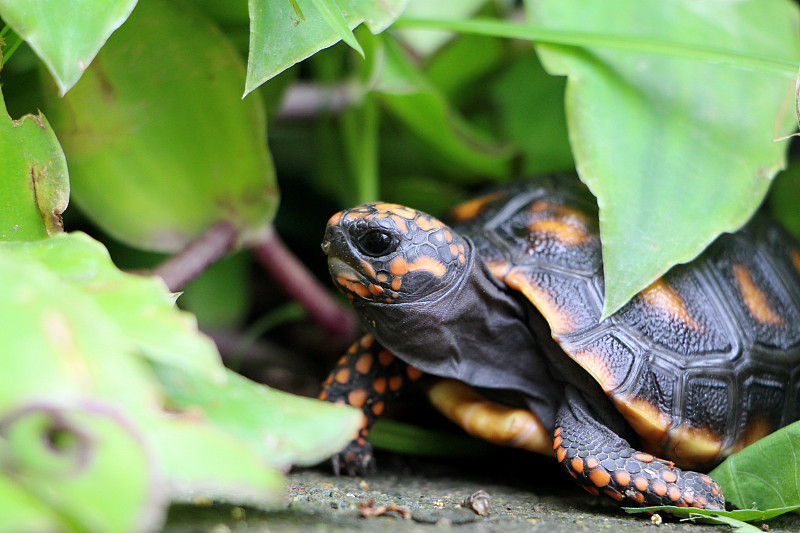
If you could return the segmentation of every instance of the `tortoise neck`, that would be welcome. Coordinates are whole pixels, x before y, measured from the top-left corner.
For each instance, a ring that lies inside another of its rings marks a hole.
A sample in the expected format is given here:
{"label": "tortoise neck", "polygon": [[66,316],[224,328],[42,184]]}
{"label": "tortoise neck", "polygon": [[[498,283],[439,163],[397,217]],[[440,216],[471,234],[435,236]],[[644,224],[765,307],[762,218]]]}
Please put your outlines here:
{"label": "tortoise neck", "polygon": [[445,291],[414,302],[388,304],[367,302],[354,305],[363,326],[373,334],[380,343],[402,360],[432,375],[457,379],[470,385],[483,388],[513,390],[524,394],[529,405],[546,426],[552,421],[560,386],[550,375],[545,358],[539,349],[528,323],[528,307],[521,297],[495,278],[470,243],[467,266],[462,277]]}

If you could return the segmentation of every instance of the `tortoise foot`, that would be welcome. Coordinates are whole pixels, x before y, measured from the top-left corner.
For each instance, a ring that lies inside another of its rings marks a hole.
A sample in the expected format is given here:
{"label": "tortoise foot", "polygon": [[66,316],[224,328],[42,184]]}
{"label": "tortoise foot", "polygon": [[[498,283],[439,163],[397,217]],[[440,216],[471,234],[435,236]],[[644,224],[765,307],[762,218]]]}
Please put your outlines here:
{"label": "tortoise foot", "polygon": [[364,437],[360,437],[350,442],[342,451],[331,457],[331,463],[334,473],[337,475],[345,474],[349,476],[365,476],[376,473],[376,466],[372,446]]}
{"label": "tortoise foot", "polygon": [[692,471],[685,471],[675,467],[673,463],[636,450],[589,414],[576,395],[568,394],[568,400],[559,411],[554,437],[554,448],[557,460],[576,481],[589,492],[595,495],[604,495],[625,506],[650,506],[667,505],[725,510],[725,501],[719,486],[707,475]]}

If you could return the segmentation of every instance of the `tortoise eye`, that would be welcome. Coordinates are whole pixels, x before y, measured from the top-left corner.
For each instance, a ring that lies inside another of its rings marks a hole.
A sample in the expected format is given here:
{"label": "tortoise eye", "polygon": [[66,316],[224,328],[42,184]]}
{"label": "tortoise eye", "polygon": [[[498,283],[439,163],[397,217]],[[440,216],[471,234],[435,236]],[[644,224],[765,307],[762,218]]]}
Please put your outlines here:
{"label": "tortoise eye", "polygon": [[357,244],[360,250],[367,255],[375,257],[385,255],[395,250],[398,244],[388,232],[379,230],[370,230],[358,239]]}

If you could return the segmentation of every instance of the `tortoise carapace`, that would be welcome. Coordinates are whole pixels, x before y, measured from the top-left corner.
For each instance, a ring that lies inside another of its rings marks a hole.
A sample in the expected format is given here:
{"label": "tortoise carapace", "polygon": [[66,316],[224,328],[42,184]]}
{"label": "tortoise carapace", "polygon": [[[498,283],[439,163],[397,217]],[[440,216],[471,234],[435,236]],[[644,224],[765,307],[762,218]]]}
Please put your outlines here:
{"label": "tortoise carapace", "polygon": [[393,204],[370,203],[340,212],[330,219],[323,244],[334,284],[349,297],[367,334],[343,357],[325,383],[321,398],[360,407],[366,415],[363,430],[333,461],[352,474],[369,470],[373,459],[366,434],[387,403],[407,383],[425,374],[441,378],[428,391],[436,407],[471,433],[490,440],[554,455],[567,472],[589,492],[607,496],[625,505],[673,505],[723,509],[725,501],[716,482],[700,472],[800,416],[800,246],[781,228],[760,214],[738,233],[722,235],[695,261],[675,267],[602,322],[603,271],[595,208],[584,191],[568,181],[545,178],[507,187],[459,205],[451,212],[449,225],[419,211]]}

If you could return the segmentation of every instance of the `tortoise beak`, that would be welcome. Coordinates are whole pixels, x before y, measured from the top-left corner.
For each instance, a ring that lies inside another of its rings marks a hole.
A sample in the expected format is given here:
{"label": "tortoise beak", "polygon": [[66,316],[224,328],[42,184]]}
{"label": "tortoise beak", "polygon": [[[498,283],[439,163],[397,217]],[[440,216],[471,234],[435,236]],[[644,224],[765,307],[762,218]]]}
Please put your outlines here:
{"label": "tortoise beak", "polygon": [[347,239],[346,232],[339,226],[328,225],[321,246],[322,252],[330,258],[334,257],[338,257],[346,260],[352,256],[352,252],[348,244]]}

